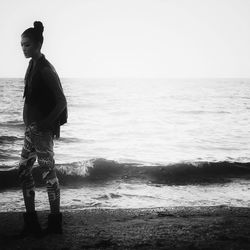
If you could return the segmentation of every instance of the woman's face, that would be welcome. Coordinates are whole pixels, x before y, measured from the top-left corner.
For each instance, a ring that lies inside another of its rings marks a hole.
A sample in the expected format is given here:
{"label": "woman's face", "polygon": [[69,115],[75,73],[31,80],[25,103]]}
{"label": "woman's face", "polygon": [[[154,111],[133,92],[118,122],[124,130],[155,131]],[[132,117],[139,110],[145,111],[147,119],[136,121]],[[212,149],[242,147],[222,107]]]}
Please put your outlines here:
{"label": "woman's face", "polygon": [[21,39],[21,46],[25,57],[28,58],[33,58],[36,54],[40,52],[40,48],[39,44],[38,44],[33,41],[28,37],[22,36]]}

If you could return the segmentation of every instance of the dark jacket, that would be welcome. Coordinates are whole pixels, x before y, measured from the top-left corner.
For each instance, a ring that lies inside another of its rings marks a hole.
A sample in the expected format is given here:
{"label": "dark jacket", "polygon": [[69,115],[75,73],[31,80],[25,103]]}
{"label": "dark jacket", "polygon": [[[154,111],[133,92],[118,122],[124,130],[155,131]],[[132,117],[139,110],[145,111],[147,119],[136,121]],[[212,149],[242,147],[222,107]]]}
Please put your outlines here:
{"label": "dark jacket", "polygon": [[[57,103],[56,91],[53,91],[48,83],[51,81],[59,86],[61,93],[64,96],[62,87],[58,76],[54,68],[46,58],[43,54],[37,62],[33,70],[31,72],[32,64],[32,59],[30,62],[25,77],[25,86],[24,93],[23,97],[25,98],[25,104],[34,107],[40,115],[41,120],[45,119],[51,112],[55,107]],[[54,123],[52,127],[53,134],[58,138],[60,135],[60,123],[61,115]],[[44,74],[45,70],[48,70],[53,73],[53,78]]]}

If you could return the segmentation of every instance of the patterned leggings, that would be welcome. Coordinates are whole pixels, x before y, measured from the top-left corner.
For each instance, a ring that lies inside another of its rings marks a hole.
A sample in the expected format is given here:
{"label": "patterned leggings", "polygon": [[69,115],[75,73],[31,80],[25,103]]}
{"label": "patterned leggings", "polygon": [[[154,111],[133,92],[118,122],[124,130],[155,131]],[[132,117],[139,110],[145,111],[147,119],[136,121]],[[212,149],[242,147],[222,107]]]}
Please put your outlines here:
{"label": "patterned leggings", "polygon": [[18,173],[22,186],[24,201],[27,212],[31,212],[35,211],[35,188],[34,181],[31,170],[35,162],[37,156],[39,165],[42,171],[42,176],[46,183],[48,196],[49,200],[51,213],[59,213],[60,207],[60,192],[59,183],[56,175],[55,168],[53,146],[53,139],[52,132],[48,131],[44,132],[38,130],[35,124],[30,124],[26,129],[25,134],[24,143],[21,154],[21,159],[19,165],[19,169]]}

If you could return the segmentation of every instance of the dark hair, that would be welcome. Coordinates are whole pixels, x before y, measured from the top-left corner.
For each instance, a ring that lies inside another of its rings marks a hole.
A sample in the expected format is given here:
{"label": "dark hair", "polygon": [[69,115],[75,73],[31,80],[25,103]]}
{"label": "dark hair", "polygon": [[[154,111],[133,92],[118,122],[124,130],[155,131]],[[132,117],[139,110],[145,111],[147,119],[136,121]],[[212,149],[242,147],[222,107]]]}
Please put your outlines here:
{"label": "dark hair", "polygon": [[22,36],[28,37],[29,38],[33,40],[34,42],[43,44],[43,34],[44,28],[42,22],[38,21],[36,21],[35,20],[34,25],[33,29],[32,27],[25,30],[22,34]]}

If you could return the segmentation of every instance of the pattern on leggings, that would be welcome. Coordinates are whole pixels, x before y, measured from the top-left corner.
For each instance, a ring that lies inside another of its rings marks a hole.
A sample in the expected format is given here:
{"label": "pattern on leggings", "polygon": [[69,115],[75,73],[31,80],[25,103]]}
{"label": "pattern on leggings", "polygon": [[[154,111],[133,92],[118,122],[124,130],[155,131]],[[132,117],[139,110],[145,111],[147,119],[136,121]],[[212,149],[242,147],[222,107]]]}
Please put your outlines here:
{"label": "pattern on leggings", "polygon": [[25,204],[27,210],[34,210],[34,199],[35,193],[34,186],[35,188],[33,177],[31,171],[37,157],[38,159],[38,164],[42,171],[42,177],[46,182],[47,189],[51,212],[55,213],[59,212],[60,200],[60,191],[59,184],[54,167],[55,166],[54,159],[53,144],[53,140],[51,132],[43,132],[39,131],[35,125],[31,125],[26,128],[23,148],[22,150],[18,174],[22,185]]}

